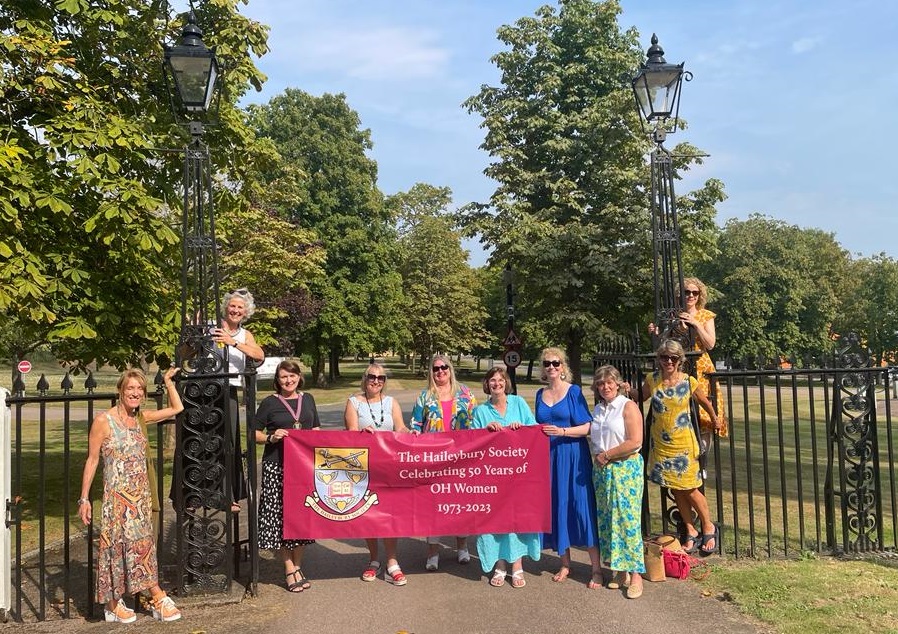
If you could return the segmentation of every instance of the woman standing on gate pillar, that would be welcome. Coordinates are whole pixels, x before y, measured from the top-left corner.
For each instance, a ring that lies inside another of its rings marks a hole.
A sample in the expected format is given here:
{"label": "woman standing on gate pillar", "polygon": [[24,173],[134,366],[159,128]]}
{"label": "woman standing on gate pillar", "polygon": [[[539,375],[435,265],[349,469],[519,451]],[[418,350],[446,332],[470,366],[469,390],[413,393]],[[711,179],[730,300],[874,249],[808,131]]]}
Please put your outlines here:
{"label": "woman standing on gate pillar", "polygon": [[238,502],[247,497],[247,482],[243,467],[243,457],[240,428],[239,403],[238,390],[243,387],[244,381],[242,374],[246,368],[246,357],[258,363],[264,361],[264,351],[255,341],[253,334],[242,325],[245,320],[250,318],[255,311],[254,298],[245,287],[225,294],[221,306],[222,328],[213,328],[212,333],[213,340],[223,346],[228,364],[228,373],[234,375],[229,380],[230,433],[234,452],[234,465],[232,475],[233,498],[230,502],[232,511],[240,511]]}
{"label": "woman standing on gate pillar", "polygon": [[115,406],[95,418],[90,429],[88,452],[82,479],[81,496],[78,502],[80,518],[86,526],[92,522],[92,506],[88,496],[101,456],[103,460],[103,478],[102,527],[100,532],[97,561],[97,601],[104,604],[106,622],[132,623],[136,620],[135,612],[123,602],[125,593],[134,596],[143,591],[150,591],[153,618],[163,621],[174,621],[181,617],[179,610],[158,584],[158,566],[147,463],[148,443],[145,425],[171,419],[183,410],[181,399],[173,382],[175,368],[171,368],[163,375],[168,397],[168,407],[160,410],[141,412],[140,408],[146,398],[147,382],[144,373],[136,368],[124,372],[118,382],[118,400]]}

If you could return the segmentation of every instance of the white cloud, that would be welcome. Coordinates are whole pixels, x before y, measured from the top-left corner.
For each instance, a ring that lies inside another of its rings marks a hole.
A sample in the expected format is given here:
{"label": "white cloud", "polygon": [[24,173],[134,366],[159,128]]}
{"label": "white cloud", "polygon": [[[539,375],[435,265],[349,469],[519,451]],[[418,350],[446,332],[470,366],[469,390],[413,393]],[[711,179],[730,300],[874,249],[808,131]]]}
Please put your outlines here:
{"label": "white cloud", "polygon": [[307,34],[302,46],[302,64],[313,70],[342,73],[354,79],[400,81],[431,78],[443,75],[449,60],[449,51],[436,43],[437,35],[434,31],[404,27],[355,28],[326,30]]}
{"label": "white cloud", "polygon": [[812,50],[820,43],[820,38],[814,37],[805,37],[797,40],[792,43],[791,48],[792,52],[798,54],[802,54]]}

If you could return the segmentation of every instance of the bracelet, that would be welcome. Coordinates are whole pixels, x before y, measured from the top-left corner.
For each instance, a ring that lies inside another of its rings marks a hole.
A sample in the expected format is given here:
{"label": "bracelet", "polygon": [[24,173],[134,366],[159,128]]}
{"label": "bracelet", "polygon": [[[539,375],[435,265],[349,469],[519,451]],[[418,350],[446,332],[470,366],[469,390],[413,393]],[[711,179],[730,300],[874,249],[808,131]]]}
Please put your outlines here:
{"label": "bracelet", "polygon": [[79,506],[86,503],[89,504],[90,504],[90,500],[87,498],[79,498],[77,501],[78,506]]}
{"label": "bracelet", "polygon": [[566,437],[566,428],[563,428],[562,426],[562,435],[565,435]]}
{"label": "bracelet", "polygon": [[268,434],[266,437],[266,444],[272,444],[272,434]]}

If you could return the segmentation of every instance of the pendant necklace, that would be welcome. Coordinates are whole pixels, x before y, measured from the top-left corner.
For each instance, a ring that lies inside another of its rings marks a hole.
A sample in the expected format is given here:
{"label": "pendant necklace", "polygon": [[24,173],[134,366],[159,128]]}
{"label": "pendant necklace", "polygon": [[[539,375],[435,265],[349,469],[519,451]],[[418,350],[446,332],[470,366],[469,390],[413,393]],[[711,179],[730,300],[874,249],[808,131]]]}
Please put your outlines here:
{"label": "pendant necklace", "polygon": [[384,408],[383,399],[381,396],[380,405],[380,423],[376,422],[371,405],[366,392],[365,399],[368,406],[370,416],[373,424],[379,429],[383,428],[384,422]]}
{"label": "pendant necklace", "polygon": [[296,400],[296,405],[295,412],[286,398],[278,394],[278,398],[283,404],[290,414],[293,419],[293,429],[300,429],[299,417],[300,419],[301,399],[301,394]]}

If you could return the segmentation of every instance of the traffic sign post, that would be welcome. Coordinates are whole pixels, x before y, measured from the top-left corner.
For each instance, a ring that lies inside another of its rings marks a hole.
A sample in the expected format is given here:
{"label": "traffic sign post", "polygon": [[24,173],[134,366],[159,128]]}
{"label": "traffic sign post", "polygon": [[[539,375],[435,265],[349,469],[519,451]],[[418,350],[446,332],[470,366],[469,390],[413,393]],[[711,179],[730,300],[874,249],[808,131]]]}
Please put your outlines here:
{"label": "traffic sign post", "polygon": [[516,350],[507,350],[503,356],[503,360],[505,364],[508,368],[515,368],[519,366],[521,362],[521,357],[520,353]]}

